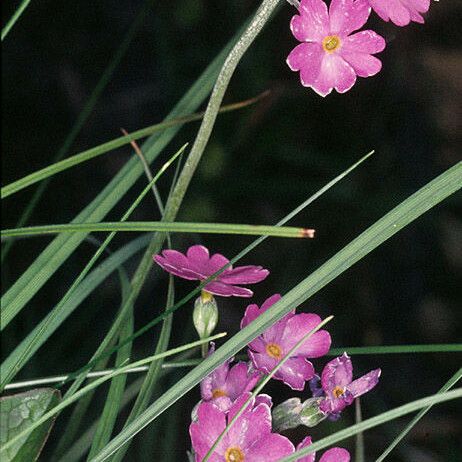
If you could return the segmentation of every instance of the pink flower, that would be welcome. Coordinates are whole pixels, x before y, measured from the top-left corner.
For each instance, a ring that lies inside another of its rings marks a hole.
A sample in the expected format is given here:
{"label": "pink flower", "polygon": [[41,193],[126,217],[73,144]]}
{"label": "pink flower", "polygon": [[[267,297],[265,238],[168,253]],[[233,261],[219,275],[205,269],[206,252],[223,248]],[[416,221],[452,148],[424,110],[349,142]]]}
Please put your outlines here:
{"label": "pink flower", "polygon": [[326,4],[321,0],[301,0],[299,14],[292,18],[290,26],[293,34],[301,43],[292,50],[287,59],[287,63],[292,71],[300,71],[300,78],[303,86],[310,87],[322,96],[329,95],[334,87],[340,93],[344,93],[350,89],[356,81],[356,76],[367,77],[377,74],[381,69],[381,61],[372,55],[382,51],[385,47],[385,42],[383,38],[370,29],[350,35],[365,24],[370,14],[370,5],[364,0],[332,0],[328,11]]}
{"label": "pink flower", "polygon": [[[350,453],[345,449],[336,447],[326,451],[320,458],[319,462],[350,462]],[[307,436],[296,448],[298,450],[308,446],[312,444],[311,436]],[[315,453],[310,454],[310,455],[297,459],[297,462],[315,462]]]}
{"label": "pink flower", "polygon": [[[160,265],[163,269],[179,277],[190,280],[205,280],[216,272],[230,261],[221,254],[215,254],[210,257],[208,249],[200,245],[195,245],[190,247],[185,255],[175,250],[164,250],[161,255],[153,255],[154,261]],[[246,288],[240,287],[235,284],[251,284],[259,282],[265,279],[268,275],[269,271],[259,266],[250,265],[233,268],[230,266],[214,280],[204,287],[205,291],[212,294],[227,297],[231,296],[244,297],[251,297],[254,293]]]}
{"label": "pink flower", "polygon": [[419,23],[424,23],[424,19],[421,14],[425,13],[429,10],[430,0],[368,0],[370,5],[374,10],[383,20],[387,21],[391,20],[395,24],[399,26],[406,26],[412,21]]}
{"label": "pink flower", "polygon": [[[322,321],[318,315],[310,313],[303,313],[296,315],[294,310],[272,326],[250,343],[248,352],[255,368],[269,374],[278,363],[305,335]],[[306,340],[296,351],[277,371],[273,378],[282,381],[294,390],[303,390],[306,382],[314,376],[314,369],[312,363],[305,358],[315,358],[325,355],[330,348],[331,340],[329,333],[324,330],[319,330]],[[246,326],[281,298],[280,294],[275,294],[266,300],[260,308],[255,304],[249,305],[241,322],[241,328]]]}
{"label": "pink flower", "polygon": [[[211,401],[218,407],[225,412],[229,410],[235,400],[244,393],[252,390],[262,375],[257,371],[251,370],[250,364],[243,362],[239,362],[230,368],[231,358],[216,369],[200,383],[201,392],[201,396],[204,401]],[[208,355],[213,354],[215,349],[213,342]]]}
{"label": "pink flower", "polygon": [[[244,412],[236,421],[211,455],[208,462],[274,462],[294,452],[294,446],[287,438],[279,434],[271,432],[271,413],[270,409],[271,403],[266,395],[254,398]],[[244,393],[232,406],[228,414],[210,402],[204,402],[199,405],[197,412],[197,420],[190,425],[190,434],[193,448],[197,462],[201,462],[216,440],[250,395],[250,393]]]}
{"label": "pink flower", "polygon": [[346,352],[342,356],[338,357],[331,361],[324,367],[321,378],[321,382],[324,398],[320,404],[320,410],[325,413],[331,415],[335,418],[339,416],[340,412],[354,401],[355,398],[364,394],[369,391],[377,385],[381,373],[380,369],[373,370],[356,380],[352,381],[352,362]]}

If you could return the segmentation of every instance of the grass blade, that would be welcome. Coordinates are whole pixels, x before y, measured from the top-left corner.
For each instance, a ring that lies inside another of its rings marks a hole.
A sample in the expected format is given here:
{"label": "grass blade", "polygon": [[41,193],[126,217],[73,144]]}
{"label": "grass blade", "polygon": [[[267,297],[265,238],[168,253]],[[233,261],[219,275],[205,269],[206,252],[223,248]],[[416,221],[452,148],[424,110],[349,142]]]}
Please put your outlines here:
{"label": "grass blade", "polygon": [[47,225],[1,230],[2,239],[8,237],[28,236],[79,232],[87,233],[100,231],[149,232],[192,233],[226,234],[243,235],[265,235],[273,237],[300,238],[314,238],[314,230],[310,229],[294,227],[280,227],[260,225],[234,224],[173,222],[171,223],[157,221],[155,222],[106,222],[92,223]]}
{"label": "grass blade", "polygon": [[1,36],[1,41],[3,41],[13,27],[30,3],[31,0],[22,0],[21,4],[19,6],[7,23],[2,29]]}
{"label": "grass blade", "polygon": [[308,299],[376,248],[410,223],[459,189],[462,184],[462,162],[446,171],[412,195],[371,226],[285,295],[254,321],[231,338],[212,355],[186,375],[152,404],[133,422],[116,436],[93,460],[99,462],[105,460],[202,380],[218,366],[235,354],[252,340],[290,311]]}
{"label": "grass blade", "polygon": [[[433,405],[431,404],[422,409],[396,437],[379,457],[375,462],[382,462],[390,453],[405,437],[412,429],[425,415],[430,410]],[[437,393],[438,394],[444,393],[454,386],[462,377],[462,369],[461,367]]]}

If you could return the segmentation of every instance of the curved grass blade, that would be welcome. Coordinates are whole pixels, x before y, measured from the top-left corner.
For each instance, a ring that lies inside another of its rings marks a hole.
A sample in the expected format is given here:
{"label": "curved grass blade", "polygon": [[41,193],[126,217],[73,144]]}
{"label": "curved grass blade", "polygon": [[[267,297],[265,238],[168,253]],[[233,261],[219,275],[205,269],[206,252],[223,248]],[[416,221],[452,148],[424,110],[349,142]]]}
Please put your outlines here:
{"label": "curved grass blade", "polygon": [[[203,287],[220,274],[230,265],[233,265],[265,240],[268,236],[260,236],[237,255],[230,260],[229,264],[224,266],[206,280],[202,282],[199,286],[184,297],[177,303],[155,318],[149,323],[137,331],[127,342],[142,335],[163,320],[164,318],[178,309],[190,300],[201,291]],[[372,155],[374,150],[364,156],[358,161],[346,170],[332,180],[279,221],[275,226],[282,226],[320,197],[337,183],[344,178]],[[63,383],[74,378],[78,374],[82,373],[95,365],[91,362],[75,373],[70,375]],[[117,350],[113,349],[109,354],[111,354]],[[138,278],[135,285],[139,285]],[[151,260],[151,256],[149,253],[149,260]]]}
{"label": "curved grass blade", "polygon": [[[424,417],[426,413],[430,411],[432,405],[423,408],[396,437],[379,457],[375,462],[382,462],[390,453],[405,437],[420,420]],[[462,369],[461,367],[437,393],[438,394],[444,393],[454,386],[462,377]]]}
{"label": "curved grass blade", "polygon": [[[4,310],[8,309],[11,315],[8,322],[15,317],[81,243],[85,237],[84,233],[77,234],[59,235],[48,245],[22,275],[2,297],[2,306]],[[74,219],[73,223],[93,222],[101,220],[119,201],[144,171],[137,158],[131,158],[113,179],[85,209]],[[228,44],[208,67],[170,113],[165,120],[172,119],[181,115],[194,112],[207,96],[212,86],[228,52],[241,34],[240,29]],[[152,162],[180,129],[182,125],[177,125],[163,131],[160,135],[152,135],[144,144],[142,148],[148,162]]]}
{"label": "curved grass blade", "polygon": [[97,387],[114,377],[124,374],[131,368],[140,366],[162,358],[164,358],[196,347],[209,342],[223,337],[227,335],[226,333],[220,333],[213,336],[171,349],[163,353],[151,356],[122,367],[116,370],[107,376],[101,377],[78,391],[68,398],[64,398],[63,401],[42,416],[32,424],[4,443],[0,449],[0,453],[5,454],[9,448],[13,446],[16,442],[30,434],[35,429],[62,410],[79,399],[87,393]]}
{"label": "curved grass blade", "polygon": [[212,455],[216,448],[237,420],[247,408],[253,398],[255,398],[274,375],[290,358],[294,356],[296,351],[315,333],[333,319],[333,316],[329,316],[306,334],[295,344],[270,372],[258,384],[247,400],[243,404],[237,413],[233,417],[222,432],[215,441],[201,462],[207,462]]}
{"label": "curved grass blade", "polygon": [[2,239],[6,237],[29,236],[65,233],[85,232],[83,233],[96,232],[116,231],[131,232],[153,232],[186,233],[229,234],[240,235],[265,235],[273,237],[300,238],[314,238],[314,230],[310,229],[295,227],[280,227],[260,225],[234,224],[206,223],[197,223],[175,222],[170,223],[159,221],[154,222],[109,222],[91,223],[46,225],[2,230],[1,235]]}
{"label": "curved grass blade", "polygon": [[254,321],[231,338],[212,355],[187,374],[152,404],[133,422],[116,436],[93,460],[99,462],[105,460],[196,385],[217,367],[244,347],[257,336],[292,310],[308,299],[376,248],[410,223],[459,189],[462,184],[462,162],[449,169],[419,190],[380,219],[285,295]]}
{"label": "curved grass blade", "polygon": [[3,41],[25,10],[29,5],[31,1],[32,0],[22,0],[22,2],[21,3],[17,9],[13,14],[7,23],[2,29],[1,36],[1,41]]}
{"label": "curved grass blade", "polygon": [[416,411],[425,407],[430,406],[452,400],[462,398],[462,387],[450,392],[432,395],[406,404],[354,425],[333,434],[318,441],[307,447],[297,451],[290,455],[280,460],[279,462],[293,462],[304,456],[330,446],[350,437],[405,415]]}
{"label": "curved grass blade", "polygon": [[[122,136],[69,157],[25,176],[1,188],[1,199],[4,199],[36,183],[46,179],[56,174],[66,170],[123,146],[130,144],[133,140],[137,140],[167,129],[188,123],[200,120],[204,117],[204,112],[201,112],[175,118],[134,131],[127,136]],[[270,93],[266,91],[254,97],[235,103],[224,105],[220,108],[219,113],[231,112],[236,110],[245,108],[254,104],[266,96]],[[67,151],[70,146],[66,146]]]}

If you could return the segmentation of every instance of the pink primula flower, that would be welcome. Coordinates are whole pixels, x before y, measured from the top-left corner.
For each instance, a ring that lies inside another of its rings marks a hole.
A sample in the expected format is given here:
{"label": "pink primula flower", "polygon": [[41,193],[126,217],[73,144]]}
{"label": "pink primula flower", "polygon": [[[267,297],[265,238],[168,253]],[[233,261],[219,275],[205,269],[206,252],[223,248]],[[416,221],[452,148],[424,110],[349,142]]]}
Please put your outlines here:
{"label": "pink primula flower", "polygon": [[[231,359],[226,361],[203,380],[200,385],[201,391],[201,396],[204,401],[211,401],[223,411],[228,411],[236,399],[244,393],[252,390],[261,376],[259,372],[251,369],[251,365],[244,362],[239,362],[230,368]],[[213,354],[215,349],[213,342],[208,354]]]}
{"label": "pink primula flower", "polygon": [[430,0],[368,0],[370,5],[374,10],[383,20],[387,21],[391,20],[395,24],[399,26],[406,26],[412,21],[419,23],[424,23],[424,18],[422,17],[422,13],[426,13],[429,9],[430,5]]}
{"label": "pink primula flower", "polygon": [[[336,447],[326,451],[319,460],[319,462],[350,462],[350,453],[345,449]],[[312,440],[310,436],[307,436],[297,447],[296,449],[299,450],[308,446],[312,444]],[[297,459],[297,462],[315,462],[315,458],[316,454],[313,453],[303,457]]]}
{"label": "pink primula flower", "polygon": [[353,373],[352,362],[346,352],[343,355],[332,360],[324,367],[321,377],[321,383],[322,389],[317,392],[313,390],[315,396],[325,396],[320,404],[320,410],[336,419],[342,410],[353,402],[355,398],[365,394],[376,386],[379,380],[381,373],[381,369],[375,369],[353,381]]}
{"label": "pink primula flower", "polygon": [[[270,398],[266,395],[260,395],[253,399],[243,413],[238,418],[211,455],[208,462],[274,462],[294,452],[294,445],[285,437],[276,433],[272,433],[271,404]],[[190,424],[190,434],[196,462],[201,462],[223,430],[249,397],[251,393],[245,393],[238,399],[227,413],[210,402],[202,402],[199,406],[197,412],[197,420]]]}
{"label": "pink primula flower", "polygon": [[[175,250],[164,250],[161,255],[153,255],[154,261],[158,264],[165,270],[179,277],[190,280],[205,280],[216,272],[230,261],[222,255],[217,253],[210,257],[208,249],[200,245],[195,245],[190,247],[185,255]],[[239,287],[240,284],[252,284],[257,283],[265,279],[268,275],[269,271],[259,266],[250,265],[233,268],[231,266],[226,269],[214,280],[206,285],[203,290],[212,294],[227,297],[233,296],[242,297],[251,297],[254,293],[247,288]]]}
{"label": "pink primula flower", "polygon": [[[304,336],[321,322],[321,318],[317,314],[307,313],[295,314],[295,309],[269,328],[261,335],[249,343],[249,348],[248,352],[255,368],[269,374],[278,363]],[[282,381],[294,390],[304,390],[305,382],[314,377],[314,367],[306,358],[315,358],[325,355],[330,348],[331,340],[329,333],[324,330],[319,330],[306,340],[296,351],[278,370],[273,377]],[[241,329],[246,326],[281,298],[280,294],[275,294],[267,299],[260,308],[255,304],[249,305],[241,322]]]}
{"label": "pink primula flower", "polygon": [[377,74],[381,69],[381,61],[372,55],[382,51],[385,47],[385,40],[371,29],[351,34],[365,24],[370,14],[370,7],[366,0],[332,0],[328,11],[327,5],[321,0],[301,0],[299,14],[292,18],[290,26],[293,34],[301,43],[292,50],[287,59],[287,63],[292,71],[300,71],[300,77],[302,85],[310,87],[322,96],[329,95],[334,88],[340,93],[345,93],[355,84],[357,76],[368,77]]}

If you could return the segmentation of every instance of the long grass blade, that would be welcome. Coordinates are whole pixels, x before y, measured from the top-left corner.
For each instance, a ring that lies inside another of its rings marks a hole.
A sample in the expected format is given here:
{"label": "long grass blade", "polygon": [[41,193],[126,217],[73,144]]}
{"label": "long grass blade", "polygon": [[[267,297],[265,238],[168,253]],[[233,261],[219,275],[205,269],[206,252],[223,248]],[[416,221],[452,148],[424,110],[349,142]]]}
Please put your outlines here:
{"label": "long grass blade", "polygon": [[3,41],[13,27],[25,10],[29,5],[31,1],[32,0],[22,0],[21,4],[19,6],[8,21],[6,25],[2,28],[1,37],[1,41]]}
{"label": "long grass blade", "polygon": [[260,225],[234,224],[204,223],[193,223],[177,222],[169,223],[157,221],[155,222],[107,222],[75,224],[66,224],[35,226],[13,229],[6,229],[1,231],[1,235],[2,239],[8,237],[29,236],[65,233],[85,232],[83,233],[96,232],[116,231],[131,232],[151,232],[188,233],[226,234],[245,235],[265,235],[273,237],[300,238],[314,238],[314,230],[310,229],[295,227],[280,227]]}
{"label": "long grass blade", "polygon": [[419,190],[380,219],[285,295],[254,321],[231,338],[212,355],[186,375],[152,404],[133,422],[112,439],[93,460],[100,462],[106,459],[196,385],[217,367],[290,311],[308,299],[368,254],[403,228],[459,189],[462,184],[462,162],[449,169]]}

